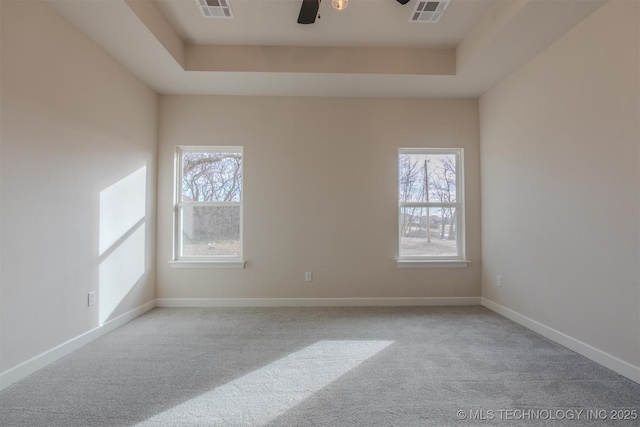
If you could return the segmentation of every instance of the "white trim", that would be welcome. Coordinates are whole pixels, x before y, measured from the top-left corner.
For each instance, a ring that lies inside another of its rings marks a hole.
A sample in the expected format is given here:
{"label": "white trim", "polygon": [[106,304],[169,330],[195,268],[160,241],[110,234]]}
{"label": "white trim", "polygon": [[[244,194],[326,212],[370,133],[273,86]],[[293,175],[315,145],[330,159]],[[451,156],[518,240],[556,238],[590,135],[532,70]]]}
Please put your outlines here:
{"label": "white trim", "polygon": [[198,202],[189,201],[185,202],[178,202],[178,207],[191,206],[196,207],[200,206],[215,207],[242,207],[242,202]]}
{"label": "white trim", "polygon": [[245,265],[245,261],[215,261],[211,260],[203,261],[175,260],[173,261],[169,261],[170,266],[173,268],[203,269],[244,269]]}
{"label": "white trim", "polygon": [[0,374],[0,390],[5,388],[78,349],[85,345],[156,307],[276,307],[347,306],[454,306],[481,305],[566,347],[640,384],[640,368],[594,347],[483,297],[393,297],[391,298],[160,298],[150,301],[111,320],[106,323],[49,350]]}
{"label": "white trim", "polygon": [[526,327],[555,342],[568,348],[605,367],[640,384],[640,366],[636,366],[568,335],[492,301],[483,297],[481,297],[481,305],[521,325]]}
{"label": "white trim", "polygon": [[88,331],[26,361],[0,374],[0,390],[5,388],[78,349],[92,341],[121,326],[152,309],[157,305],[154,299],[144,304],[121,315],[109,321],[102,325]]}
{"label": "white trim", "polygon": [[397,262],[397,268],[426,268],[441,267],[462,268],[466,268],[470,262],[469,260],[458,260],[418,259],[398,259]]}
{"label": "white trim", "polygon": [[386,298],[381,298],[160,298],[156,299],[156,307],[317,307],[340,306],[453,306],[480,305],[480,297],[395,297]]}
{"label": "white trim", "polygon": [[186,152],[202,152],[225,153],[243,153],[243,146],[223,146],[201,145],[179,145],[178,147],[181,151]]}
{"label": "white trim", "polygon": [[461,205],[457,202],[433,202],[400,202],[399,205],[400,208],[411,208],[416,207],[416,208],[420,207],[429,208],[454,208],[459,209]]}
{"label": "white trim", "polygon": [[462,150],[462,148],[434,148],[422,146],[417,147],[398,147],[398,154],[424,154],[443,155],[452,154],[453,151],[458,150]]}

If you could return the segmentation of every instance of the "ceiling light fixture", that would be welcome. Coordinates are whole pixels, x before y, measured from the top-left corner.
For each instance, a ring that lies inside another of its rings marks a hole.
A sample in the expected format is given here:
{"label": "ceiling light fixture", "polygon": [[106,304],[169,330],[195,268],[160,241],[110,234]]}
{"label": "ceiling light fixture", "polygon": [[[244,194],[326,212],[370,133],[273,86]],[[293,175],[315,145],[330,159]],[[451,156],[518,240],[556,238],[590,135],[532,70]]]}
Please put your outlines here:
{"label": "ceiling light fixture", "polygon": [[348,5],[348,0],[332,0],[332,5],[335,9],[340,10],[341,10],[345,9]]}

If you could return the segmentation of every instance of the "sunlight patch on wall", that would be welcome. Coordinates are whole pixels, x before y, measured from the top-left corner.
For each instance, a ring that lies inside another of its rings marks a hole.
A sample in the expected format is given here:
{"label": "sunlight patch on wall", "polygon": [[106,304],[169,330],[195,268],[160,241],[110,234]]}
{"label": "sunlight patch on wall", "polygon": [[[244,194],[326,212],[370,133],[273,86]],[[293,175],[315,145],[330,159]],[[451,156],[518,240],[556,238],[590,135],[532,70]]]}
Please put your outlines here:
{"label": "sunlight patch on wall", "polygon": [[101,192],[100,197],[100,206],[99,257],[100,255],[98,304],[99,310],[99,324],[104,323],[145,273],[146,243],[145,229],[146,195],[146,165]]}
{"label": "sunlight patch on wall", "polygon": [[99,318],[100,324],[104,323],[128,293],[143,275],[145,271],[145,223],[141,223],[138,228],[99,265]]}
{"label": "sunlight patch on wall", "polygon": [[393,341],[321,341],[261,368],[152,417],[136,425],[142,427],[176,425],[236,426],[240,425],[253,426],[265,425],[311,396],[393,343]]}
{"label": "sunlight patch on wall", "polygon": [[146,202],[146,165],[101,192],[100,197],[100,224],[99,254],[101,255],[115,243],[145,216]]}

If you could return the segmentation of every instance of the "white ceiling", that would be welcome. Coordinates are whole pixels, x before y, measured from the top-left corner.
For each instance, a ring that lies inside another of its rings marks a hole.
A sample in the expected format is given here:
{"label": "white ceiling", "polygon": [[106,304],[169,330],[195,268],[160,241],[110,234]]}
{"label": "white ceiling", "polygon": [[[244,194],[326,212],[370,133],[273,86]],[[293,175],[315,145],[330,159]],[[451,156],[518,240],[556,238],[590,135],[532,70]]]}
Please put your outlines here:
{"label": "white ceiling", "polygon": [[343,47],[347,46],[370,47],[440,47],[453,48],[457,46],[493,0],[453,0],[438,24],[420,23],[410,23],[409,18],[418,0],[414,0],[402,6],[395,0],[350,0],[346,9],[339,11],[333,8],[330,0],[321,1],[320,8],[321,18],[311,25],[301,25],[296,23],[302,0],[229,0],[235,19],[214,19],[204,18],[198,8],[195,0],[157,0],[156,5],[186,43],[200,44]]}
{"label": "white ceiling", "polygon": [[203,18],[195,0],[47,0],[51,6],[157,92],[163,94],[206,94],[229,95],[368,97],[477,97],[592,13],[608,0],[453,0],[438,24],[407,22],[417,0],[403,6],[392,0],[350,0],[348,8],[342,11],[332,10],[329,0],[321,1],[322,18],[309,26],[295,23],[302,0],[229,0],[235,16],[232,20]]}

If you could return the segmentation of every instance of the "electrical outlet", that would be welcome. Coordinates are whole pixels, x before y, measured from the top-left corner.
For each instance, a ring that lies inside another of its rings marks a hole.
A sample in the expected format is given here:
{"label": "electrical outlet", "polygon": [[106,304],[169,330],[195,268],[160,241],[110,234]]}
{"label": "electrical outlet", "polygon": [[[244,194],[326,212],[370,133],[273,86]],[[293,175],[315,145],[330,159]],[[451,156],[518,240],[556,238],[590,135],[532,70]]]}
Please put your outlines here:
{"label": "electrical outlet", "polygon": [[502,287],[502,275],[497,275],[496,284],[498,287]]}
{"label": "electrical outlet", "polygon": [[88,293],[88,306],[92,306],[95,305],[96,301],[96,292],[94,291]]}
{"label": "electrical outlet", "polygon": [[305,281],[307,282],[311,282],[312,280],[312,272],[305,272]]}

